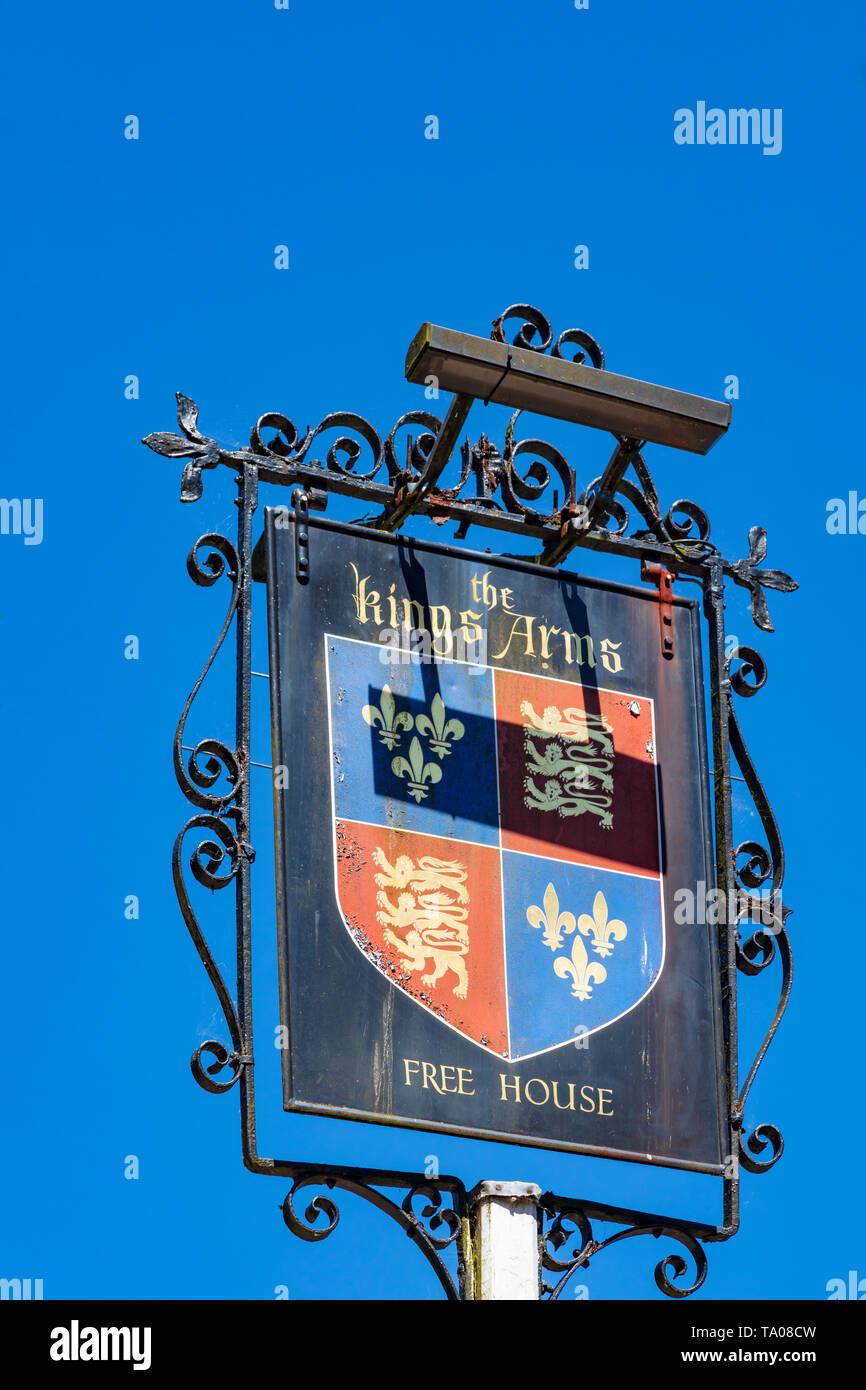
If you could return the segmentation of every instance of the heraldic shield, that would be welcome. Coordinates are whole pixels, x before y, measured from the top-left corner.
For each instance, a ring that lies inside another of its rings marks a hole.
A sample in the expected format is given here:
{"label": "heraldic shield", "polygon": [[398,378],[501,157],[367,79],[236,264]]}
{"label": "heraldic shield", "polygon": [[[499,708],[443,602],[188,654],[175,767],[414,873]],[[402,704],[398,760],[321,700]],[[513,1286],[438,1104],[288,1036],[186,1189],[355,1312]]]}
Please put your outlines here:
{"label": "heraldic shield", "polygon": [[516,1061],[555,1049],[609,1026],[638,1005],[655,986],[664,967],[665,948],[653,703],[646,697],[499,668],[438,658],[434,661],[355,639],[326,635],[336,892],[345,927],[370,964],[443,1024],[497,1056]]}

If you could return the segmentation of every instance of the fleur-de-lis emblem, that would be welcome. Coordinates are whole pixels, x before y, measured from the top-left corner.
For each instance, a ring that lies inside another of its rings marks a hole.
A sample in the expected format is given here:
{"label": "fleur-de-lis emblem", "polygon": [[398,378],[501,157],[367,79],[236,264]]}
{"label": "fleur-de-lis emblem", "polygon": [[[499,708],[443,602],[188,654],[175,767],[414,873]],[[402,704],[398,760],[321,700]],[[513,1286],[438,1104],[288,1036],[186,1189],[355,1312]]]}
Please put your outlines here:
{"label": "fleur-de-lis emblem", "polygon": [[558,896],[551,881],[545,891],[543,898],[543,910],[533,904],[527,909],[526,916],[530,925],[537,930],[543,926],[542,942],[552,950],[556,950],[563,945],[562,930],[573,934],[576,924],[574,914],[567,911],[560,914]]}
{"label": "fleur-de-lis emblem", "polygon": [[606,979],[607,973],[605,967],[595,960],[590,963],[586,949],[580,935],[575,932],[570,959],[566,956],[557,957],[554,963],[554,971],[562,980],[571,975],[573,981],[570,993],[583,1002],[591,997],[593,982],[601,983]]}
{"label": "fleur-de-lis emblem", "polygon": [[392,772],[400,778],[408,777],[409,793],[418,804],[428,795],[429,789],[424,783],[436,784],[442,779],[442,771],[438,763],[425,763],[422,747],[419,738],[415,735],[410,743],[408,760],[403,756],[394,757],[391,764]]}
{"label": "fleur-de-lis emblem", "polygon": [[431,717],[424,713],[419,714],[415,720],[415,725],[419,733],[429,738],[431,748],[441,759],[450,752],[449,739],[457,741],[463,737],[465,730],[463,723],[457,718],[452,718],[446,721],[446,711],[441,695],[437,692],[431,703]]}
{"label": "fleur-de-lis emblem", "polygon": [[406,711],[396,712],[396,701],[387,683],[383,689],[380,700],[380,706],[365,705],[362,710],[362,716],[372,729],[379,725],[379,737],[386,748],[391,751],[399,745],[401,728],[407,732],[413,728],[413,717]]}
{"label": "fleur-de-lis emblem", "polygon": [[533,904],[526,911],[527,922],[535,929],[543,929],[542,942],[554,952],[563,946],[563,933],[573,938],[570,956],[558,956],[554,961],[554,972],[561,979],[572,977],[572,995],[583,1002],[591,997],[593,983],[603,983],[607,977],[606,968],[597,961],[591,961],[581,936],[592,937],[592,947],[598,955],[605,957],[611,954],[614,942],[624,940],[628,930],[624,921],[609,918],[606,898],[600,890],[596,893],[593,903],[593,916],[583,912],[577,920],[571,911],[560,912],[558,895],[551,880],[544,891],[543,909]]}
{"label": "fleur-de-lis emblem", "polygon": [[627,934],[626,924],[621,919],[608,919],[608,908],[604,894],[598,890],[593,903],[593,915],[581,914],[578,923],[578,930],[585,936],[593,936],[592,945],[597,954],[603,957],[609,956],[613,949],[613,942],[624,940]]}

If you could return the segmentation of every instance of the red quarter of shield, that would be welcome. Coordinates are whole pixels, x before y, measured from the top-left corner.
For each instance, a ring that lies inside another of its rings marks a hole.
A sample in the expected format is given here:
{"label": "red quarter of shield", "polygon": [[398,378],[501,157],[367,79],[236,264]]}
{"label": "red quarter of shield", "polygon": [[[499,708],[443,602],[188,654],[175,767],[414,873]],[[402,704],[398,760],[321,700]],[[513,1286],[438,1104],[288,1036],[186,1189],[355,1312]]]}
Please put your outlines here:
{"label": "red quarter of shield", "polygon": [[337,885],[343,916],[356,945],[391,982],[460,1033],[501,1056],[508,1053],[503,923],[499,850],[491,847],[341,819],[336,821]]}
{"label": "red quarter of shield", "polygon": [[[659,875],[659,839],[652,701],[608,690],[497,669],[494,674],[495,688],[502,848],[650,876]],[[580,744],[588,753],[584,762],[586,791],[558,804],[555,778],[544,771],[546,760],[555,763],[556,743],[563,750]],[[572,731],[556,737],[549,730],[563,727]]]}

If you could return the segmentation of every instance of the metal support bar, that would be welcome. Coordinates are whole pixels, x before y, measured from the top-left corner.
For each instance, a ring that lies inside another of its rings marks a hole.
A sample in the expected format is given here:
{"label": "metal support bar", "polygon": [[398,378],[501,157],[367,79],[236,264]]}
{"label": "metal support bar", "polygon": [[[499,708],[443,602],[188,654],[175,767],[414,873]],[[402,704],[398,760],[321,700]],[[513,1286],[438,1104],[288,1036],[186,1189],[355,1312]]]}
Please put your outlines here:
{"label": "metal support bar", "polygon": [[529,1183],[485,1181],[479,1184],[470,1195],[470,1219],[475,1277],[474,1282],[474,1298],[479,1301],[538,1301],[541,1295],[540,1218],[539,1200],[542,1192],[537,1185]]}
{"label": "metal support bar", "polygon": [[540,565],[550,568],[558,566],[572,549],[581,543],[585,535],[602,516],[604,509],[603,498],[613,496],[620,484],[627,468],[634,457],[640,455],[641,441],[623,438],[618,440],[617,445],[603,473],[586,491],[574,506],[563,508],[562,519],[559,535],[555,540],[549,542],[538,561]]}
{"label": "metal support bar", "polygon": [[519,335],[512,346],[426,323],[419,330],[409,348],[406,360],[406,379],[420,385],[433,375],[444,390],[470,390],[477,398],[621,434],[640,438],[705,455],[730,425],[732,411],[731,402],[720,402],[673,390],[565,359],[555,353],[549,357]]}
{"label": "metal support bar", "polygon": [[589,488],[582,500],[588,511],[587,521],[584,529],[590,529],[603,510],[603,498],[612,497],[619,487],[627,468],[635,456],[639,457],[643,441],[624,437],[618,439],[617,446],[597,483]]}
{"label": "metal support bar", "polygon": [[452,399],[422,475],[414,487],[399,496],[395,506],[375,522],[376,528],[388,532],[396,532],[405,519],[424,502],[435,485],[451,456],[458,436],[475,398],[471,395],[457,394]]}
{"label": "metal support bar", "polygon": [[247,465],[237,480],[238,489],[237,508],[238,602],[236,616],[236,755],[241,773],[234,806],[225,813],[234,816],[238,849],[236,884],[236,952],[237,1010],[243,1044],[244,1064],[240,1073],[240,1109],[243,1158],[256,1151],[252,985],[251,912],[251,866],[256,853],[249,843],[251,806],[249,770],[251,714],[252,610],[252,544],[253,517],[258,505],[258,479],[255,467]]}

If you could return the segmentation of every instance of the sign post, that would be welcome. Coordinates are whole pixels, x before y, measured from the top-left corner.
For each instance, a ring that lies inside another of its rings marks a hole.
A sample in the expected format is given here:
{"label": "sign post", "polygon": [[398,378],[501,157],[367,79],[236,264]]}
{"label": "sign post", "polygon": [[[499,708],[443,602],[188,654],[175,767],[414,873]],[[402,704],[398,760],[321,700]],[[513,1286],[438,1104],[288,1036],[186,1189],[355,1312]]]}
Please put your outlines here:
{"label": "sign post", "polygon": [[535,1184],[485,1181],[470,1194],[470,1210],[475,1258],[475,1299],[479,1301],[537,1301],[541,1295],[541,1269],[539,1239],[539,1201],[542,1192]]}
{"label": "sign post", "polygon": [[[783,572],[762,569],[767,533],[751,528],[748,558],[728,562],[711,542],[709,519],[695,503],[679,500],[664,514],[641,452],[644,438],[705,454],[729,425],[730,407],[611,374],[590,335],[569,329],[553,345],[549,322],[531,306],[515,305],[496,320],[490,342],[425,325],[409,349],[407,377],[424,381],[430,353],[455,398],[443,421],[422,410],[403,415],[384,440],[362,417],[335,413],[302,437],[285,415],[261,416],[248,449],[228,450],[199,432],[195,403],[178,396],[180,435],[152,434],[145,442],[158,453],[185,458],[181,500],[201,498],[203,470],[224,465],[238,474],[238,541],[208,532],[191,549],[187,570],[198,585],[231,584],[225,623],[176,729],[174,768],[195,813],[177,835],[172,866],[182,914],[223,1008],[229,1041],[204,1041],[191,1057],[196,1081],[216,1094],[240,1087],[243,1160],[250,1170],[292,1181],[282,1209],[288,1228],[310,1243],[330,1237],[340,1220],[334,1188],[366,1198],[411,1236],[450,1298],[557,1298],[592,1255],[627,1236],[665,1236],[678,1246],[655,1266],[656,1285],[669,1297],[687,1297],[707,1276],[705,1245],[736,1233],[740,1168],[760,1174],[782,1155],[781,1132],[768,1123],[747,1131],[743,1112],[759,1065],[787,1004],[791,974],[780,835],[741,734],[733,700],[762,688],[767,668],[753,647],[725,648],[724,581],[749,589],[756,626],[772,632],[764,591],[797,587]],[[252,583],[267,584],[284,1109],[715,1174],[722,1187],[722,1217],[716,1225],[541,1192],[532,1183],[484,1182],[468,1193],[460,1178],[269,1159],[257,1153],[253,1064],[250,796]],[[514,439],[521,406],[613,432],[615,451],[603,475],[582,485],[562,453],[541,439]],[[237,634],[236,746],[214,738],[184,744],[187,714],[232,624]],[[778,958],[782,969],[777,1012],[743,1082],[737,1058],[737,975],[756,976]],[[230,990],[205,939],[185,878],[185,863],[203,887],[236,886],[237,985]],[[405,538],[400,527],[412,516],[456,521],[459,542],[473,526],[532,536],[541,550],[523,558]],[[456,483],[439,484],[474,396],[517,404],[500,451],[487,437],[463,445]],[[730,789],[732,752],[755,804],[766,842],[735,840]],[[584,577],[571,566],[580,547],[634,560],[634,584]],[[319,517],[332,493],[363,499],[372,510],[360,524]],[[341,431],[323,460],[313,456],[320,435]],[[285,490],[259,509],[262,487]],[[395,440],[410,430],[402,466]],[[522,324],[509,346],[503,323]]]}

